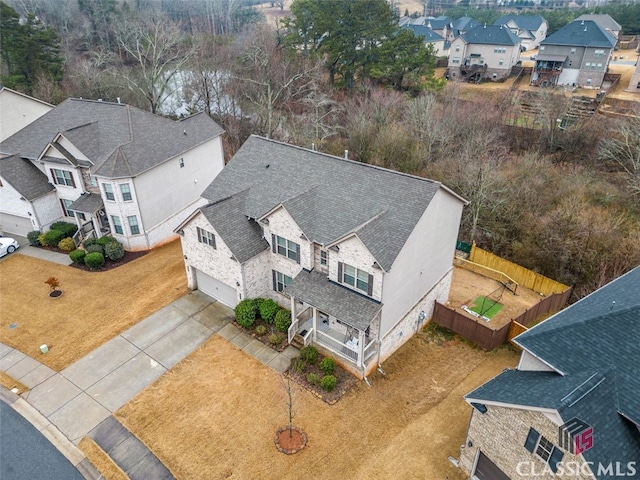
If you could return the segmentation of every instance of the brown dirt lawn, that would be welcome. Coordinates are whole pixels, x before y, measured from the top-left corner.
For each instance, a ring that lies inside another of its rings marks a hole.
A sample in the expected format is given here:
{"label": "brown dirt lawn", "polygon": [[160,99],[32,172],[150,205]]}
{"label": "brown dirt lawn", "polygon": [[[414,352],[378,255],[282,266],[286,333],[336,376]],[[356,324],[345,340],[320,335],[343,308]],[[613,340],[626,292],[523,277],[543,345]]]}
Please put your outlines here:
{"label": "brown dirt lawn", "polygon": [[[187,292],[184,267],[180,242],[174,241],[116,269],[102,272],[88,272],[26,256],[17,253],[0,264],[0,340],[45,364],[56,371],[63,369],[109,340]],[[52,276],[57,277],[64,294],[55,300],[49,297],[50,287],[43,282]],[[49,345],[49,353],[42,355],[39,348],[43,344]],[[7,327],[15,322],[18,326],[12,330]]]}
{"label": "brown dirt lawn", "polygon": [[459,457],[459,447],[463,442],[471,409],[461,396],[501,371],[516,364],[517,355],[507,347],[487,353],[456,340],[439,344],[432,343],[424,333],[413,338],[385,363],[386,377],[376,372],[371,378],[372,388],[361,382],[332,407],[295,384],[294,399],[294,424],[304,430],[309,438],[307,447],[296,455],[287,456],[277,451],[274,442],[275,431],[288,422],[286,395],[278,374],[216,335],[173,369],[116,413],[117,417],[142,440],[179,479],[246,478],[297,479],[301,477],[331,479],[356,478],[434,478],[464,479],[464,475],[448,461],[448,456]]}

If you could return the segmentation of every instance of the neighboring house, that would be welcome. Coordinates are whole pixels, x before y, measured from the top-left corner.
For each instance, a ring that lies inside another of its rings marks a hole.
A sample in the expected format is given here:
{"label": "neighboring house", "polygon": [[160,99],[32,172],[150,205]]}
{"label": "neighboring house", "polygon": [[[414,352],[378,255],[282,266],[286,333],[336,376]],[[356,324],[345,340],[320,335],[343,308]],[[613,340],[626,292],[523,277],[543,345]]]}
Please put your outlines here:
{"label": "neighboring house", "polygon": [[454,34],[454,38],[460,35],[465,33],[476,26],[481,25],[476,20],[470,17],[462,17],[453,21],[452,24]]}
{"label": "neighboring house", "polygon": [[[467,395],[465,399],[473,408],[465,442],[461,449],[460,465],[465,472],[480,480],[535,478],[550,480],[554,478],[606,479],[613,478],[638,478],[640,471],[640,266],[515,338],[515,342],[523,350],[516,370],[508,369]],[[579,469],[578,474],[570,475],[568,468]]]}
{"label": "neighboring house", "polygon": [[4,140],[54,108],[54,106],[45,102],[5,87],[0,85],[0,142]]}
{"label": "neighboring house", "polygon": [[445,39],[445,42],[449,42],[453,40],[453,23],[451,19],[445,16],[433,17],[420,16],[416,17],[410,17],[404,16],[399,19],[399,27],[412,26],[424,26],[428,28]]}
{"label": "neighboring house", "polygon": [[492,26],[483,25],[475,27],[458,37],[451,43],[448,66],[449,78],[456,80],[479,81],[483,79],[501,80],[507,78],[511,73],[511,69],[519,61],[520,49],[520,39],[508,29],[501,26],[491,25]]}
{"label": "neighboring house", "polygon": [[414,35],[423,37],[426,45],[432,45],[434,49],[435,55],[439,57],[444,55],[444,38],[436,33],[428,27],[420,25],[407,25],[400,28],[409,29],[413,31]]}
{"label": "neighboring house", "polygon": [[32,230],[45,230],[54,221],[64,219],[78,224],[79,231],[76,242],[85,237],[110,235],[122,242],[127,250],[145,250],[175,238],[174,228],[202,202],[200,195],[204,189],[224,167],[221,139],[222,129],[205,114],[198,114],[179,121],[173,121],[124,104],[76,99],[68,99],[0,144],[0,154],[9,156],[0,159],[0,224],[6,232],[23,235]]}
{"label": "neighboring house", "polygon": [[548,27],[547,21],[542,17],[538,15],[504,15],[494,22],[494,25],[501,25],[505,26],[521,40],[521,44],[524,49],[529,50],[537,48],[542,40],[546,38]]}
{"label": "neighboring house", "polygon": [[615,39],[594,21],[585,20],[571,22],[545,39],[541,42],[531,78],[531,84],[535,86],[561,86],[566,85],[590,88],[600,88],[603,82],[607,67],[616,43]]}
{"label": "neighboring house", "polygon": [[626,91],[640,94],[640,58],[636,62],[635,70],[631,77],[628,87]]}
{"label": "neighboring house", "polygon": [[621,33],[622,29],[621,25],[616,22],[610,15],[606,14],[584,14],[573,20],[578,22],[585,21],[593,21],[595,22],[606,31],[612,35],[617,41]]}
{"label": "neighboring house", "polygon": [[210,203],[201,207],[176,229],[181,237],[189,288],[198,289],[232,307],[245,298],[272,297],[292,312],[289,343],[297,336],[301,343],[312,343],[327,351],[355,374],[364,378],[431,318],[435,300],[446,301],[450,286],[455,246],[464,200],[440,183],[258,137],[252,135],[202,195]]}

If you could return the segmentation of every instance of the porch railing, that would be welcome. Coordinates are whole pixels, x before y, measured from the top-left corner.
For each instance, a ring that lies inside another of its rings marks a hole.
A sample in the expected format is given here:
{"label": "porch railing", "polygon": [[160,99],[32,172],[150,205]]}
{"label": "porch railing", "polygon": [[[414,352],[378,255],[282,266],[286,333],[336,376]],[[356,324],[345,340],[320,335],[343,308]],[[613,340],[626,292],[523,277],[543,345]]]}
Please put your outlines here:
{"label": "porch railing", "polygon": [[309,330],[303,337],[305,347],[306,346],[311,344],[312,340],[313,336],[312,338],[313,329],[309,329]]}
{"label": "porch railing", "polygon": [[327,348],[333,352],[353,362],[357,363],[358,359],[358,352],[350,349],[343,343],[334,339],[328,335],[319,330],[315,333],[317,333],[316,339],[318,343]]}
{"label": "porch railing", "polygon": [[297,333],[299,325],[299,319],[297,316],[292,322],[288,329],[288,343],[290,344]]}
{"label": "porch railing", "polygon": [[364,354],[364,359],[363,363],[366,365],[371,358],[373,357],[376,352],[375,345],[376,345],[376,341],[375,340],[371,340],[367,346],[365,347]]}

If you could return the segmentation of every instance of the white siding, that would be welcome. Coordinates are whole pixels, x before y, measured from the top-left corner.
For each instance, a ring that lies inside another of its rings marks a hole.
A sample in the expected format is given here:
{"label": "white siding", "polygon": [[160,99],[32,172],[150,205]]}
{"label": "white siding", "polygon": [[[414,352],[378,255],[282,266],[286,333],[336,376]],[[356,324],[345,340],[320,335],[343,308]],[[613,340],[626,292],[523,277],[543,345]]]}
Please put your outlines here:
{"label": "white siding", "polygon": [[77,159],[82,160],[89,160],[87,156],[83,153],[65,137],[62,134],[56,141]]}
{"label": "white siding", "polygon": [[[385,276],[382,297],[381,337],[385,336],[401,318],[403,318],[420,299],[437,284],[440,280],[452,267],[463,204],[460,200],[443,189],[439,189],[403,247],[390,270]],[[446,301],[448,292],[439,300]]]}
{"label": "white siding", "polygon": [[48,230],[51,224],[56,221],[63,219],[61,208],[55,191],[54,191],[33,201],[32,205],[34,209],[35,225],[34,230],[39,230],[44,231]]}
{"label": "white siding", "polygon": [[[221,138],[217,137],[177,157],[171,159],[136,177],[135,184],[142,224],[149,230],[164,222],[168,218],[180,211],[198,199],[204,190],[224,167]],[[180,157],[184,159],[184,168],[179,165]]]}
{"label": "white siding", "polygon": [[22,196],[17,190],[2,177],[2,187],[0,187],[0,212],[29,219],[31,226],[30,230],[46,230],[51,223],[62,218],[62,212],[55,190],[31,202],[25,200],[21,200]]}
{"label": "white siding", "polygon": [[7,138],[28,125],[52,109],[53,106],[11,90],[4,88],[0,90],[0,113],[0,141],[4,141]]}
{"label": "white siding", "polygon": [[525,350],[522,353],[517,369],[524,371],[555,371],[550,367]]}

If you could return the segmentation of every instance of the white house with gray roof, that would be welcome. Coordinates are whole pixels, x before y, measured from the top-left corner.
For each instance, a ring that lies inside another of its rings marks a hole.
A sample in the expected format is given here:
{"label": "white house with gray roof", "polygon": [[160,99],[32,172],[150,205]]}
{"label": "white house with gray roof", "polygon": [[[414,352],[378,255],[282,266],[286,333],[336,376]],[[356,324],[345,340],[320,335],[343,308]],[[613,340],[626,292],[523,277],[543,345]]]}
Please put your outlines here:
{"label": "white house with gray roof", "polygon": [[534,49],[538,47],[541,41],[546,38],[548,27],[548,22],[542,17],[538,15],[504,15],[494,22],[494,25],[501,25],[505,26],[521,40],[521,45],[527,50]]}
{"label": "white house with gray roof", "polygon": [[126,250],[146,250],[176,237],[172,230],[203,202],[201,195],[204,189],[224,167],[220,127],[205,114],[197,114],[179,121],[173,121],[124,104],[76,99],[69,99],[0,143],[0,181],[0,221],[7,232],[23,235],[32,230],[45,230],[53,222],[59,220],[75,221],[79,225],[78,241],[83,237],[111,235],[123,243]]}
{"label": "white house with gray roof", "polygon": [[289,342],[297,336],[301,343],[313,344],[328,352],[357,375],[364,377],[423,326],[431,317],[435,300],[446,301],[452,276],[452,263],[462,209],[467,202],[440,183],[258,137],[252,135],[202,195],[209,202],[195,211],[177,230],[181,237],[189,288],[199,289],[232,307],[245,298],[272,297],[292,311]]}
{"label": "white house with gray roof", "polygon": [[22,93],[0,85],[0,142],[4,140],[54,108],[54,106],[48,103]]}

